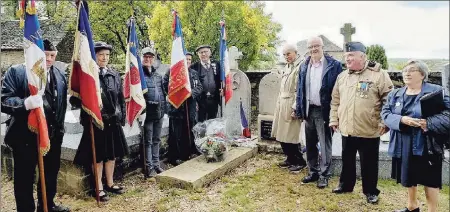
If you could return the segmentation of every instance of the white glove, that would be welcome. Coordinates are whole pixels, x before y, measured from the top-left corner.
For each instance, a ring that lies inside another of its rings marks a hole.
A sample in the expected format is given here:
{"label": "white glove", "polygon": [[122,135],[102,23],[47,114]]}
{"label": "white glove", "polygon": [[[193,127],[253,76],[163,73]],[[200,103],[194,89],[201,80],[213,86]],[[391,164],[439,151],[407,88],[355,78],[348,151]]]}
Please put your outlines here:
{"label": "white glove", "polygon": [[26,110],[30,110],[44,106],[43,105],[43,99],[41,95],[32,95],[25,99],[24,103],[25,105]]}
{"label": "white glove", "polygon": [[144,113],[145,114],[141,114],[138,119],[139,119],[141,126],[144,126],[145,118],[146,118],[146,114]]}

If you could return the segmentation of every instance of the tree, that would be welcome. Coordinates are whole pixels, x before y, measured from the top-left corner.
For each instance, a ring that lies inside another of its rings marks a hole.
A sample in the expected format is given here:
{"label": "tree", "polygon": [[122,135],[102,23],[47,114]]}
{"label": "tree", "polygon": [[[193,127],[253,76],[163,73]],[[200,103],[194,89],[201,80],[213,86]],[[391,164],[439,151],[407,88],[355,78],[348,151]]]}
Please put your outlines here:
{"label": "tree", "polygon": [[366,53],[368,57],[369,60],[372,60],[377,62],[381,64],[383,69],[387,70],[389,66],[388,65],[387,58],[385,52],[385,48],[380,45],[372,45],[367,48]]}
{"label": "tree", "polygon": [[276,50],[276,46],[279,42],[277,34],[281,29],[281,25],[272,21],[270,15],[264,14],[264,3],[258,2],[230,1],[178,1],[156,2],[151,17],[146,19],[148,27],[149,38],[155,42],[155,47],[160,54],[163,62],[170,63],[170,55],[172,42],[171,27],[173,21],[173,17],[171,13],[172,8],[178,12],[182,25],[183,34],[185,42],[185,46],[188,51],[194,51],[196,47],[203,44],[207,44],[212,46],[212,57],[218,59],[219,55],[219,50],[220,28],[219,21],[223,10],[226,23],[227,35],[227,47],[236,46],[243,52],[243,57],[240,63],[240,68],[244,70],[248,69],[248,67],[258,65],[259,60],[275,61]]}

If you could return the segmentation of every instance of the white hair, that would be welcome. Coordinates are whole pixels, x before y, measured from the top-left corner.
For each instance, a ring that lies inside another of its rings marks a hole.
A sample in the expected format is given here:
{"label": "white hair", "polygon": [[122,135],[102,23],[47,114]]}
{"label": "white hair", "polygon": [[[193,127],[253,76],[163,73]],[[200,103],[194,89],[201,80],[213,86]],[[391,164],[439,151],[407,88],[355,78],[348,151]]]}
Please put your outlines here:
{"label": "white hair", "polygon": [[287,53],[288,52],[292,51],[296,53],[297,53],[297,49],[295,45],[291,44],[285,44],[283,48],[283,54]]}
{"label": "white hair", "polygon": [[323,40],[322,38],[318,36],[313,36],[315,37],[310,37],[307,41],[307,43],[308,47],[311,42],[316,40],[319,41],[321,46],[324,46]]}

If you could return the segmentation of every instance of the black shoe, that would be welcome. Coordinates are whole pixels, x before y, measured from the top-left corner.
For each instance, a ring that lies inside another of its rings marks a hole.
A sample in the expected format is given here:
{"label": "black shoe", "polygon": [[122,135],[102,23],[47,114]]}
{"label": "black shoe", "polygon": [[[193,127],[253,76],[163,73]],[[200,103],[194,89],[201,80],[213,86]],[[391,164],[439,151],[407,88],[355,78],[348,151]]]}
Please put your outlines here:
{"label": "black shoe", "polygon": [[317,187],[320,189],[322,189],[328,186],[328,178],[324,177],[321,176],[318,181],[317,183]]}
{"label": "black shoe", "polygon": [[289,168],[287,167],[291,166],[291,162],[290,164],[286,159],[285,161],[283,161],[279,163],[278,164],[279,167],[282,168]]}
{"label": "black shoe", "polygon": [[169,161],[170,164],[174,166],[176,166],[181,164],[185,161],[183,161],[179,159],[178,159],[174,161]]}
{"label": "black shoe", "polygon": [[339,186],[331,191],[333,192],[331,193],[340,194],[345,193],[349,193],[353,191],[354,190],[345,189],[340,186]]}
{"label": "black shoe", "polygon": [[372,204],[376,204],[378,201],[379,200],[378,195],[370,194],[366,196],[367,198],[367,202]]}
{"label": "black shoe", "polygon": [[104,189],[109,192],[117,194],[123,194],[124,192],[123,187],[113,184],[110,188],[107,184],[106,186],[105,184]]}
{"label": "black shoe", "polygon": [[[105,202],[109,201],[110,198],[109,197],[106,192],[102,191],[104,190],[99,190],[99,198],[100,202]],[[94,188],[94,191],[91,192],[91,196],[95,198],[93,199],[96,199],[96,193]]]}
{"label": "black shoe", "polygon": [[413,210],[409,210],[406,206],[406,208],[404,208],[400,210],[396,210],[393,212],[420,212],[420,208],[419,207]]}
{"label": "black shoe", "polygon": [[50,211],[53,212],[70,212],[70,209],[69,208],[62,205],[56,205],[52,207]]}
{"label": "black shoe", "polygon": [[288,167],[288,170],[292,173],[298,173],[306,167],[306,165],[292,165]]}
{"label": "black shoe", "polygon": [[310,174],[306,176],[302,179],[301,184],[308,184],[306,183],[316,182],[319,178],[320,177],[316,174]]}
{"label": "black shoe", "polygon": [[146,179],[155,177],[157,174],[156,170],[151,168],[147,168],[146,170],[146,174],[145,172],[144,176]]}
{"label": "black shoe", "polygon": [[163,170],[165,169],[163,169],[159,166],[155,167],[154,166],[154,170],[155,170],[157,174],[159,174],[165,171]]}

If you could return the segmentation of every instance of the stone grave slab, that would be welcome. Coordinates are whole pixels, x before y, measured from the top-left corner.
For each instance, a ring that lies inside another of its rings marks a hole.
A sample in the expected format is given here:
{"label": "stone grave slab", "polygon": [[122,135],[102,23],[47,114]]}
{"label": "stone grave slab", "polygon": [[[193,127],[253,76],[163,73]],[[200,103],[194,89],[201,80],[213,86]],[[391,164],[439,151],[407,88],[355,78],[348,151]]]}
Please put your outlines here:
{"label": "stone grave slab", "polygon": [[207,163],[204,156],[200,156],[185,162],[156,176],[156,179],[159,184],[166,186],[171,186],[188,189],[191,188],[198,188],[203,187],[222,176],[227,172],[235,168],[250,158],[257,154],[257,147],[252,148],[240,147],[231,148],[225,155],[223,162]]}

